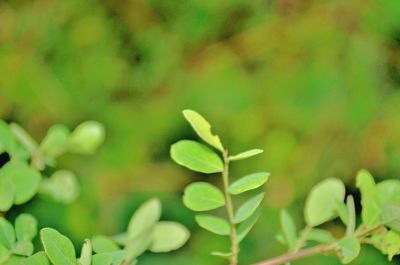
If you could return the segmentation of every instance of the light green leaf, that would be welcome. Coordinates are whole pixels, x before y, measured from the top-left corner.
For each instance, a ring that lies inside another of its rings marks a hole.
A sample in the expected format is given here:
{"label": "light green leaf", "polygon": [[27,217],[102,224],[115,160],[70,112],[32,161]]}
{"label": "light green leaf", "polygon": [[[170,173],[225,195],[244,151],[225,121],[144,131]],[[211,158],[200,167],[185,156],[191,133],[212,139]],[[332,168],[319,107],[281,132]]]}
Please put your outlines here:
{"label": "light green leaf", "polygon": [[82,247],[80,258],[78,260],[78,264],[81,265],[91,265],[92,257],[92,245],[90,240],[86,239]]}
{"label": "light green leaf", "polygon": [[15,155],[16,143],[14,136],[10,130],[10,129],[7,123],[2,120],[0,120],[0,152],[1,154],[4,150],[5,151],[11,155]]}
{"label": "light green leaf", "polygon": [[140,255],[148,249],[153,240],[153,234],[154,230],[151,230],[151,231],[147,233],[143,233],[131,239],[128,239],[127,243],[125,247],[125,251],[124,258],[127,263],[129,263],[134,260]]}
{"label": "light green leaf", "polygon": [[12,207],[14,199],[15,194],[14,189],[14,187],[11,181],[7,178],[0,178],[0,211],[7,211]]}
{"label": "light green leaf", "polygon": [[36,141],[26,132],[24,128],[22,128],[19,124],[13,123],[12,123],[9,125],[12,132],[15,136],[22,144],[28,151],[29,153],[33,155],[33,154],[37,153],[38,147],[38,145]]}
{"label": "light green leaf", "polygon": [[211,127],[207,120],[202,116],[198,113],[192,110],[185,110],[184,109],[183,114],[186,119],[191,125],[195,131],[204,141],[218,149],[219,151],[223,151],[223,147],[221,142],[219,136],[215,135],[211,132]]}
{"label": "light green leaf", "polygon": [[376,185],[376,190],[378,194],[379,200],[382,204],[391,203],[395,203],[400,204],[400,180],[390,179],[389,180],[385,180],[381,182]]}
{"label": "light green leaf", "polygon": [[192,210],[197,211],[205,211],[215,209],[225,205],[225,200],[224,196],[220,190],[216,187],[208,183],[204,182],[197,182],[191,184],[185,188],[183,198],[183,202],[185,206]]}
{"label": "light green leaf", "polygon": [[17,239],[21,241],[31,241],[37,234],[37,221],[32,215],[28,214],[21,214],[16,218],[15,225],[15,230]]}
{"label": "light green leaf", "polygon": [[46,158],[48,158],[53,159],[58,157],[62,154],[63,154],[67,147],[68,147],[70,131],[67,127],[63,125],[58,124],[53,126],[48,130],[47,134],[41,143],[39,147],[39,149]]}
{"label": "light green leaf", "polygon": [[382,206],[381,222],[382,224],[398,232],[400,232],[400,204],[386,204]]}
{"label": "light green leaf", "polygon": [[40,233],[43,246],[46,253],[50,261],[55,265],[76,265],[76,256],[74,247],[71,241],[65,236],[61,234],[57,231],[51,228],[43,228]]}
{"label": "light green leaf", "polygon": [[343,223],[344,224],[347,226],[349,222],[349,213],[346,204],[342,201],[337,201],[336,206],[336,210],[339,216],[339,217]]}
{"label": "light green leaf", "polygon": [[7,260],[6,265],[20,265],[21,263],[25,258],[20,256],[14,255],[13,255]]}
{"label": "light green leaf", "polygon": [[105,137],[105,130],[104,126],[100,123],[95,121],[86,121],[77,126],[74,131],[70,134],[69,141],[69,151],[74,153],[83,154],[93,154],[97,149],[104,141]]}
{"label": "light green leaf", "polygon": [[237,231],[237,242],[239,243],[245,238],[257,221],[260,215],[260,211],[258,210],[256,210],[252,215],[251,217],[250,217],[240,224],[239,225]]}
{"label": "light green leaf", "polygon": [[359,254],[360,252],[360,244],[356,237],[346,237],[338,241],[338,255],[340,259],[343,264],[347,264],[354,260]]}
{"label": "light green leaf", "polygon": [[341,180],[337,179],[330,178],[323,181],[313,187],[306,201],[304,212],[305,216],[306,223],[311,226],[317,226],[334,218],[337,217],[337,213],[336,209],[337,201],[344,201],[345,193],[345,186]]}
{"label": "light green leaf", "polygon": [[263,153],[263,150],[261,149],[252,149],[238,154],[237,155],[229,156],[229,160],[231,161],[235,161],[245,159]]}
{"label": "light green leaf", "polygon": [[118,245],[115,244],[112,240],[105,236],[99,235],[97,235],[93,237],[92,240],[93,251],[96,253],[109,252],[118,251],[119,249]]}
{"label": "light green leaf", "polygon": [[15,235],[14,229],[11,223],[8,222],[4,217],[0,217],[0,244],[1,244],[9,250],[11,250],[14,246],[16,240]]}
{"label": "light green leaf", "polygon": [[346,202],[348,214],[348,223],[346,231],[346,236],[350,236],[350,235],[354,234],[355,230],[356,222],[356,216],[354,199],[352,195],[348,195],[347,198]]}
{"label": "light green leaf", "polygon": [[161,221],[155,227],[153,234],[153,239],[149,249],[153,252],[167,252],[175,250],[181,247],[186,243],[190,236],[190,233],[186,227],[179,223],[175,222],[171,222]]}
{"label": "light green leaf", "polygon": [[223,171],[223,163],[220,157],[216,153],[206,146],[195,141],[187,140],[181,140],[171,146],[170,153],[173,160],[178,164],[188,168],[194,171],[205,173],[215,173]]}
{"label": "light green leaf", "polygon": [[356,186],[360,189],[361,193],[362,215],[363,224],[368,228],[373,228],[379,225],[380,222],[381,206],[379,199],[379,195],[376,191],[376,188],[374,180],[372,176],[368,171],[364,170],[360,170],[357,175],[356,180]]}
{"label": "light green leaf", "polygon": [[329,231],[321,229],[316,228],[312,228],[307,234],[306,232],[306,240],[309,241],[313,241],[321,243],[330,243],[335,241],[335,239]]}
{"label": "light green leaf", "polygon": [[26,258],[21,261],[21,265],[50,265],[49,261],[44,251],[40,251],[31,256]]}
{"label": "light green leaf", "polygon": [[113,253],[108,252],[104,252],[102,253],[101,253],[93,255],[92,260],[92,265],[110,265],[112,264],[113,256],[114,256]]}
{"label": "light green leaf", "polygon": [[128,236],[129,235],[125,232],[118,234],[111,237],[112,241],[119,245],[123,246],[126,245],[127,240]]}
{"label": "light green leaf", "polygon": [[50,178],[44,178],[40,184],[39,193],[50,197],[55,201],[67,204],[71,203],[75,201],[79,195],[79,185],[76,176],[71,172],[67,170],[59,170],[54,173]]}
{"label": "light green leaf", "polygon": [[0,261],[3,260],[7,259],[7,256],[8,258],[10,254],[11,256],[11,253],[9,249],[7,249],[0,241]]}
{"label": "light green leaf", "polygon": [[15,161],[16,162],[10,162],[3,166],[0,172],[0,178],[7,179],[11,182],[14,188],[15,194],[14,203],[18,205],[22,204],[26,202],[32,198],[36,194],[41,178],[41,176],[39,172],[33,169],[24,163]]}
{"label": "light green leaf", "polygon": [[248,218],[255,212],[262,201],[265,193],[263,192],[251,198],[239,207],[235,214],[234,219],[233,217],[233,222],[237,224],[242,222]]}
{"label": "light green leaf", "polygon": [[388,256],[389,261],[392,261],[393,257],[400,254],[400,235],[397,233],[393,231],[389,231],[384,237],[383,242],[385,251]]}
{"label": "light green leaf", "polygon": [[137,237],[142,236],[142,234],[149,234],[152,230],[158,221],[161,215],[161,204],[159,200],[155,198],[149,200],[140,206],[136,212],[132,216],[128,225],[128,235],[129,239],[133,239]]}
{"label": "light green leaf", "polygon": [[21,241],[17,241],[12,250],[13,253],[17,255],[26,256],[31,256],[34,250],[34,247],[31,241],[23,240]]}
{"label": "light green leaf", "polygon": [[242,193],[246,191],[255,189],[259,187],[265,183],[268,179],[270,174],[266,172],[257,172],[259,173],[254,173],[243,177],[233,183],[229,186],[229,192],[234,195]]}
{"label": "light green leaf", "polygon": [[298,238],[297,235],[297,229],[294,221],[291,215],[285,210],[281,210],[280,215],[280,223],[283,234],[285,238],[285,243],[286,241],[289,248],[289,250],[295,250],[297,243]]}
{"label": "light green leaf", "polygon": [[227,221],[221,218],[211,215],[196,215],[195,219],[199,226],[213,233],[220,235],[229,235],[230,233],[230,227]]}

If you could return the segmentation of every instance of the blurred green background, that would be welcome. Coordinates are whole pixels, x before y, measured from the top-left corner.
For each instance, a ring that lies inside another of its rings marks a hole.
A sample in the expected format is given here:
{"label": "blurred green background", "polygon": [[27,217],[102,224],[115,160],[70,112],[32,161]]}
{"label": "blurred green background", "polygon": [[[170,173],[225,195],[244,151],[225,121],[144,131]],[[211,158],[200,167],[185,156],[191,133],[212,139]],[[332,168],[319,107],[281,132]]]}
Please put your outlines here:
{"label": "blurred green background", "polygon": [[[178,139],[196,137],[181,115],[181,109],[190,108],[199,111],[213,124],[214,129],[233,153],[256,147],[265,149],[265,153],[246,162],[238,162],[232,169],[234,178],[255,171],[268,171],[273,174],[266,188],[267,196],[262,217],[249,237],[243,243],[241,257],[243,265],[282,253],[285,249],[273,239],[278,231],[278,208],[286,207],[295,216],[299,226],[303,225],[302,211],[304,199],[310,187],[320,180],[329,177],[342,178],[355,196],[354,175],[359,168],[368,168],[378,180],[400,177],[400,0],[323,0],[202,0],[115,0],[21,1],[0,1],[0,116],[5,120],[19,122],[40,140],[52,123],[63,123],[72,128],[83,120],[96,119],[107,127],[107,141],[95,157],[63,157],[60,165],[77,171],[82,187],[81,197],[74,205],[66,206],[38,199],[17,211],[29,211],[38,216],[41,226],[53,226],[79,243],[85,238],[97,233],[112,234],[123,231],[133,211],[145,200],[153,196],[161,197],[164,207],[163,218],[182,222],[194,232],[191,240],[182,250],[169,254],[147,254],[139,260],[142,265],[225,264],[224,260],[208,255],[213,250],[228,250],[228,241],[201,230],[195,224],[192,212],[184,208],[180,198],[183,189],[188,183],[205,178],[217,185],[221,180],[216,176],[200,176],[175,165],[169,158],[169,146]],[[362,255],[355,264],[390,264],[373,248],[363,248]],[[315,257],[294,264],[340,264],[335,257]],[[325,227],[337,234],[343,233],[339,222],[332,222]]]}

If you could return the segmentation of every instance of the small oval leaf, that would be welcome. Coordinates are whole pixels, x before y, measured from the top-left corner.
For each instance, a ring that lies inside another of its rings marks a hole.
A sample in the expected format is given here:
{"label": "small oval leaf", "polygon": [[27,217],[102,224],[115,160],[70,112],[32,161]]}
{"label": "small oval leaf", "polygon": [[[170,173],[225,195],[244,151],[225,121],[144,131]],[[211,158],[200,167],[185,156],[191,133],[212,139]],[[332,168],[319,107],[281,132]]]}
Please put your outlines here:
{"label": "small oval leaf", "polygon": [[197,211],[205,211],[215,209],[225,205],[225,200],[224,196],[220,190],[216,187],[208,183],[204,182],[197,182],[189,185],[185,189],[183,197],[183,202],[185,206],[192,210]]}
{"label": "small oval leaf", "polygon": [[153,239],[149,249],[153,252],[168,252],[177,249],[181,247],[186,243],[189,238],[190,234],[189,230],[186,227],[179,223],[174,222],[160,221],[155,227],[153,234]]}
{"label": "small oval leaf", "polygon": [[71,241],[65,236],[61,234],[57,231],[51,228],[43,228],[40,233],[43,246],[46,253],[51,262],[55,265],[76,265],[76,256],[74,247]]}
{"label": "small oval leaf", "polygon": [[32,215],[28,214],[21,214],[16,218],[15,225],[15,230],[17,239],[21,241],[31,241],[37,234],[37,221]]}
{"label": "small oval leaf", "polygon": [[267,182],[270,174],[267,172],[257,172],[259,173],[255,173],[245,176],[234,182],[229,186],[229,192],[234,195],[242,193],[246,191],[258,188],[266,182]]}
{"label": "small oval leaf", "polygon": [[233,219],[234,224],[235,223],[239,223],[247,219],[248,218],[255,212],[262,201],[265,193],[263,192],[251,198],[239,207]]}
{"label": "small oval leaf", "polygon": [[221,218],[211,215],[196,215],[195,219],[199,226],[213,233],[220,235],[229,235],[230,233],[230,227],[227,221]]}
{"label": "small oval leaf", "polygon": [[237,155],[229,156],[229,160],[231,161],[235,161],[249,158],[257,155],[263,153],[263,150],[261,149],[252,149],[238,154]]}
{"label": "small oval leaf", "polygon": [[151,231],[155,225],[158,221],[161,215],[161,204],[159,200],[155,198],[153,198],[141,205],[133,215],[128,225],[128,238],[133,239],[147,233],[151,233]]}

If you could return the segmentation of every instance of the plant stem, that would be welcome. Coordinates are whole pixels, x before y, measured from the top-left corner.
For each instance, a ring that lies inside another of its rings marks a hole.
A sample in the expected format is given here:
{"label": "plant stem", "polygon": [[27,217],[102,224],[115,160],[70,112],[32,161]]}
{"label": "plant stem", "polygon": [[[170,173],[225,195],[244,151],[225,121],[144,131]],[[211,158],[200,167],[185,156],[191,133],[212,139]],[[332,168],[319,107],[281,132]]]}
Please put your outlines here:
{"label": "plant stem", "polygon": [[229,151],[225,150],[222,152],[223,156],[224,164],[224,168],[222,172],[223,183],[223,187],[226,203],[226,207],[230,229],[231,251],[232,255],[230,259],[230,265],[237,265],[238,263],[238,258],[239,248],[237,240],[237,234],[236,225],[233,221],[234,215],[234,210],[232,200],[228,190],[229,186],[229,165],[228,152]]}

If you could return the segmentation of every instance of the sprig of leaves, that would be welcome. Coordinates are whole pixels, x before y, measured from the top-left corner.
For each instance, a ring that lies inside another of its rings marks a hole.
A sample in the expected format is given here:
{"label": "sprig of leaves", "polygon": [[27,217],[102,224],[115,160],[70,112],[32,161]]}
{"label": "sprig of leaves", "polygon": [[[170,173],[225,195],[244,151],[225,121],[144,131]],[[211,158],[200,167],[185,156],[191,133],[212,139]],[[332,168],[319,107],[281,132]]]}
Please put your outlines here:
{"label": "sprig of leaves", "polygon": [[199,226],[215,234],[230,237],[231,247],[229,252],[214,252],[211,254],[229,259],[231,265],[238,264],[239,244],[247,235],[257,220],[259,213],[258,209],[264,197],[264,193],[262,192],[252,196],[240,206],[236,210],[233,204],[232,197],[258,188],[267,182],[270,173],[264,172],[254,173],[243,177],[230,184],[229,169],[229,163],[234,161],[246,159],[264,152],[260,149],[254,149],[230,156],[227,149],[224,148],[219,136],[212,133],[211,126],[207,120],[198,113],[192,110],[184,110],[183,114],[185,118],[190,124],[199,137],[209,146],[199,142],[191,140],[181,140],[171,146],[170,153],[172,158],[176,163],[194,171],[208,174],[217,173],[221,173],[223,185],[221,189],[207,182],[196,182],[189,185],[184,189],[183,201],[184,205],[190,209],[199,212],[215,210],[225,205],[227,213],[225,217],[217,216],[213,214],[199,214],[194,217]]}

